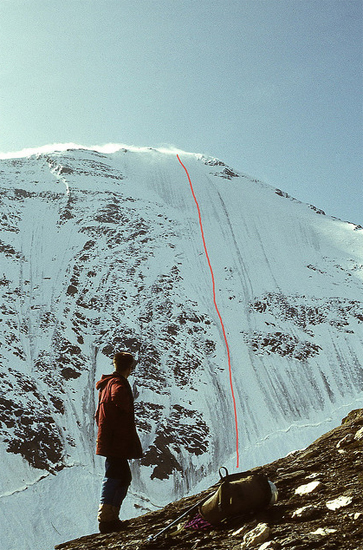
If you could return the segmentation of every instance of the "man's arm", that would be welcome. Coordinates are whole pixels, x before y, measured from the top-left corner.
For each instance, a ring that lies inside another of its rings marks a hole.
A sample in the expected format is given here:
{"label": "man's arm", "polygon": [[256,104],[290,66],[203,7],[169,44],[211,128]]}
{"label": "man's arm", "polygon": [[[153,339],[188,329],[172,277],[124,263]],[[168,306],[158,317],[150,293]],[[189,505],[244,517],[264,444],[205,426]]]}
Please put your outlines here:
{"label": "man's arm", "polygon": [[112,384],[111,391],[111,400],[116,406],[119,412],[124,413],[130,413],[132,408],[131,403],[129,392],[125,385],[120,382],[116,382]]}

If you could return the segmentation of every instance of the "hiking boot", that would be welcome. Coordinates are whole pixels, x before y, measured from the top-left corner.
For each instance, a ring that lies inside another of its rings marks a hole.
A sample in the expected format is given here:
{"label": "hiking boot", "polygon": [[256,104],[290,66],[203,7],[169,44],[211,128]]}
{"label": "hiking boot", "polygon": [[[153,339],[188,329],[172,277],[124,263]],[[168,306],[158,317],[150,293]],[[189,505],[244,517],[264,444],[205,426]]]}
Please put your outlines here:
{"label": "hiking boot", "polygon": [[111,521],[103,521],[99,522],[99,532],[103,534],[115,532],[119,532],[127,528],[127,526],[129,522],[127,521],[122,521],[118,519],[117,520]]}

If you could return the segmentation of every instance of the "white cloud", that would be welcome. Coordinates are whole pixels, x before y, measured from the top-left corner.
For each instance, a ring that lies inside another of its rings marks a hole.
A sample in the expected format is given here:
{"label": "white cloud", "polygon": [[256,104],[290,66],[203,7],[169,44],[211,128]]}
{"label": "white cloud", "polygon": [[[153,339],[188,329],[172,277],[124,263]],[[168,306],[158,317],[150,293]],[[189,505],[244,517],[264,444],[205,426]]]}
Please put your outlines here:
{"label": "white cloud", "polygon": [[21,158],[33,155],[51,153],[57,151],[64,151],[68,149],[80,149],[93,150],[107,154],[111,154],[123,149],[135,152],[146,152],[152,150],[167,154],[195,154],[193,153],[189,153],[177,148],[172,145],[164,145],[161,147],[140,147],[116,143],[110,143],[102,145],[86,146],[70,142],[68,143],[55,143],[33,148],[25,148],[20,151],[9,152],[5,153],[0,152],[0,159]]}

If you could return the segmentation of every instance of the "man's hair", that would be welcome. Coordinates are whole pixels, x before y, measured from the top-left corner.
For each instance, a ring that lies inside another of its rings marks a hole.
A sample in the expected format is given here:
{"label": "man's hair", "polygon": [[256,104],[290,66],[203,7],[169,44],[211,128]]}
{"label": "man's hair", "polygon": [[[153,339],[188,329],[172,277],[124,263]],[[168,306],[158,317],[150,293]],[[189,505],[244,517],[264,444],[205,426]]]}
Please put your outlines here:
{"label": "man's hair", "polygon": [[126,352],[119,352],[114,355],[113,360],[114,367],[116,372],[123,372],[127,370],[134,365],[134,358],[130,353]]}

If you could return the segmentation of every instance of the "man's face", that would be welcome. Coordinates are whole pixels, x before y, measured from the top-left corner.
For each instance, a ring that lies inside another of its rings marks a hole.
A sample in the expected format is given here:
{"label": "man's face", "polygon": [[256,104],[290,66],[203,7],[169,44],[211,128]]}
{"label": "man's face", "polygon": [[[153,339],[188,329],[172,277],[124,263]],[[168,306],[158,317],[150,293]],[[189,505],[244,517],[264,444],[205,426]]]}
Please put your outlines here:
{"label": "man's face", "polygon": [[130,375],[131,374],[132,374],[133,369],[132,365],[131,367],[128,367],[130,368],[126,370],[124,375],[127,379]]}

